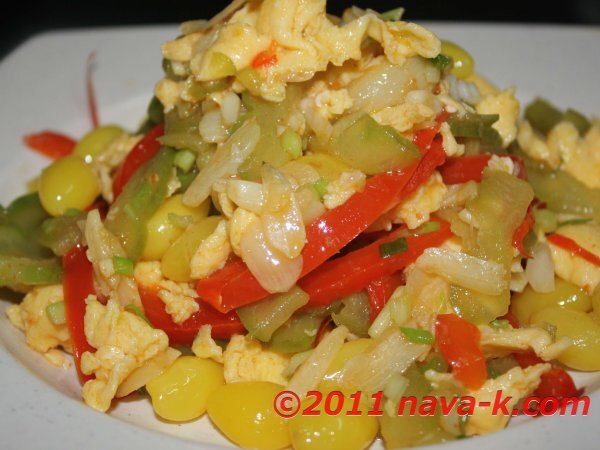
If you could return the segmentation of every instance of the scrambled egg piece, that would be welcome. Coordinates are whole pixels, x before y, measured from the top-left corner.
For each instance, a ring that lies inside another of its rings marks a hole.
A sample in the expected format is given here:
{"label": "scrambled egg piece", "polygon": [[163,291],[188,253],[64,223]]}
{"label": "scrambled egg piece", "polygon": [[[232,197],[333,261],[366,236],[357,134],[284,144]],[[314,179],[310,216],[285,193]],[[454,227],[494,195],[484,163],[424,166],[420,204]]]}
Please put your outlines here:
{"label": "scrambled egg piece", "polygon": [[223,350],[214,340],[211,335],[212,325],[202,325],[200,328],[192,344],[192,351],[198,358],[209,358],[219,363],[223,363]]}
{"label": "scrambled egg piece", "polygon": [[184,92],[184,83],[174,81],[169,79],[162,79],[155,85],[154,94],[162,104],[166,113],[172,110],[175,106]]}
{"label": "scrambled egg piece", "polygon": [[241,257],[241,241],[246,229],[256,221],[260,220],[258,216],[252,212],[246,210],[243,208],[239,207],[235,210],[231,219],[228,223],[229,229],[229,237],[231,246],[235,254]]}
{"label": "scrambled egg piece", "polygon": [[314,103],[318,113],[327,119],[330,119],[335,116],[343,114],[344,112],[352,107],[353,102],[348,93],[347,89],[340,89],[336,90],[324,89],[317,94],[314,98]]}
{"label": "scrambled egg piece", "polygon": [[[590,295],[600,283],[600,268],[592,263],[579,256],[574,255],[569,251],[556,246],[549,242],[553,261],[556,274],[563,279],[584,288]],[[600,226],[593,224],[580,224],[560,227],[560,234],[572,239],[580,246],[599,257],[600,257]]]}
{"label": "scrambled egg piece", "polygon": [[480,74],[474,72],[466,78],[465,81],[475,84],[479,91],[482,96],[486,96],[492,94],[499,94],[499,89],[495,86],[488,80]]}
{"label": "scrambled egg piece", "polygon": [[82,390],[83,400],[90,406],[102,412],[108,410],[120,384],[137,368],[142,366],[145,362],[166,351],[168,347],[168,336],[161,330],[151,328],[145,321],[134,314],[124,311],[115,299],[110,298],[105,306],[98,302],[95,296],[89,296],[86,302],[87,306],[84,321],[85,335],[91,346],[97,349],[96,353],[84,352],[81,359],[81,367],[84,374],[94,374],[96,378],[85,383]]}
{"label": "scrambled egg piece", "polygon": [[44,355],[49,362],[58,367],[66,368],[69,364],[62,354],[54,349],[61,347],[70,353],[72,350],[69,332],[66,324],[60,325],[54,325],[49,319],[46,313],[46,307],[53,303],[63,301],[63,292],[61,284],[41,287],[35,287],[28,293],[20,304],[10,306],[6,311],[7,317],[14,326],[24,331],[27,345],[34,350]]}
{"label": "scrambled egg piece", "polygon": [[488,162],[487,167],[493,170],[497,170],[505,172],[509,174],[514,175],[515,168],[514,163],[510,157],[503,157],[496,155],[492,155]]}
{"label": "scrambled egg piece", "polygon": [[[515,367],[494,379],[488,379],[480,389],[468,393],[475,398],[478,405],[482,402],[488,402],[493,406],[497,394],[500,390],[502,398],[511,397],[506,406],[509,414],[520,399],[524,398],[536,389],[540,382],[540,376],[552,368],[550,364],[544,363],[525,368]],[[467,436],[488,434],[505,428],[511,416],[500,414],[492,415],[492,407],[489,407],[476,407],[474,412],[466,423],[465,430]]]}
{"label": "scrambled egg piece", "polygon": [[556,138],[559,142],[559,149],[563,160],[563,164],[561,168],[576,178],[590,188],[596,189],[600,188],[600,121],[594,121],[592,126],[583,138],[575,140],[575,132],[577,131],[572,124],[559,123],[549,132],[548,139],[551,146]]}
{"label": "scrambled egg piece", "polygon": [[412,129],[417,125],[434,119],[436,115],[436,111],[429,106],[421,103],[407,103],[397,105],[384,108],[372,114],[372,116],[380,125],[388,125],[400,132],[404,132]]}
{"label": "scrambled egg piece", "polygon": [[206,81],[216,79],[211,61],[215,53],[226,55],[239,70],[249,67],[255,56],[264,51],[275,53],[278,62],[257,72],[261,82],[258,90],[261,96],[270,101],[281,101],[285,95],[285,83],[292,81],[304,81],[310,79],[317,72],[325,70],[329,64],[340,66],[347,60],[358,60],[361,55],[361,45],[367,37],[381,43],[386,56],[392,63],[401,64],[409,57],[417,55],[430,58],[440,53],[440,42],[434,34],[414,23],[384,21],[376,14],[367,12],[354,20],[341,26],[334,24],[326,14],[324,0],[266,0],[259,4],[254,3],[246,4],[224,23],[204,31],[196,31],[183,38],[164,44],[162,50],[165,58],[188,63],[194,79]]}
{"label": "scrambled egg piece", "polygon": [[124,306],[132,303],[138,306],[142,306],[136,284],[133,278],[118,274],[115,271],[113,260],[114,256],[126,257],[126,253],[118,239],[104,227],[97,208],[88,213],[85,225],[84,233],[88,248],[86,254],[93,267],[99,293],[106,297],[114,296]]}
{"label": "scrambled egg piece", "polygon": [[289,358],[282,354],[268,350],[263,349],[261,343],[257,340],[240,335],[234,335],[227,346],[223,355],[224,365],[224,375],[226,383],[231,383],[241,381],[267,381],[283,385],[287,385],[287,380],[284,376],[283,373],[289,363]]}
{"label": "scrambled egg piece", "polygon": [[177,283],[163,277],[160,267],[160,261],[148,261],[136,264],[134,275],[135,280],[142,285],[147,287],[158,288],[158,296],[166,305],[165,309],[175,323],[180,324],[184,322],[199,310],[199,305],[196,300],[197,294],[187,283]]}
{"label": "scrambled egg piece", "polygon": [[517,350],[526,350],[530,348],[534,350],[535,354],[545,361],[550,361],[556,358],[573,343],[567,338],[555,342],[547,331],[537,327],[513,329],[514,328],[496,329],[486,325],[480,325],[481,337],[480,345],[486,356],[486,358],[501,357],[505,356]]}
{"label": "scrambled egg piece", "polygon": [[440,133],[442,137],[444,150],[447,156],[451,157],[458,156],[463,156],[466,147],[462,144],[458,144],[454,136],[451,131],[450,126],[447,122],[443,122],[440,128]]}
{"label": "scrambled egg piece", "polygon": [[405,223],[411,229],[416,228],[430,219],[430,213],[438,210],[447,192],[447,188],[443,181],[439,172],[435,171],[430,177],[425,184],[421,186],[404,202],[393,210],[392,217],[393,223]]}
{"label": "scrambled egg piece", "polygon": [[551,168],[556,169],[560,164],[560,155],[557,147],[550,148],[540,134],[536,132],[528,121],[524,121],[519,128],[517,136],[517,141],[521,149],[530,157],[535,160],[544,162]]}
{"label": "scrambled egg piece", "polygon": [[505,148],[514,140],[517,135],[517,127],[516,123],[519,117],[520,106],[518,101],[515,96],[515,89],[511,88],[496,94],[489,94],[483,97],[481,101],[476,104],[476,111],[480,114],[498,114],[500,119],[491,126],[496,129],[502,138],[503,147]]}
{"label": "scrambled egg piece", "polygon": [[331,181],[327,186],[327,193],[324,195],[323,199],[325,207],[329,209],[333,209],[345,203],[354,193],[363,191],[365,186],[366,180],[365,174],[357,170],[346,172],[341,173],[338,179]]}
{"label": "scrambled egg piece", "polygon": [[192,278],[198,279],[206,277],[217,270],[222,268],[225,264],[231,252],[231,247],[228,236],[226,220],[222,220],[217,226],[214,232],[202,242],[192,257],[190,265],[190,273]]}

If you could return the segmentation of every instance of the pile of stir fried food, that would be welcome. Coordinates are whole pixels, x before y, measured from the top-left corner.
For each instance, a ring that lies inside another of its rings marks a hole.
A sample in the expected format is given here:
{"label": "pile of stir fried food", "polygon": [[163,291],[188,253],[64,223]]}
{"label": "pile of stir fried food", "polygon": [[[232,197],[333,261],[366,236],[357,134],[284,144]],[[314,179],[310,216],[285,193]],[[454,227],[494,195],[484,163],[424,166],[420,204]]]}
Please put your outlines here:
{"label": "pile of stir fried food", "polygon": [[[401,396],[493,398],[498,390],[510,397],[509,410],[527,395],[575,397],[582,394],[565,369],[600,371],[600,124],[569,108],[563,112],[540,98],[521,110],[513,88],[501,91],[476,72],[468,52],[418,25],[401,20],[402,9],[381,14],[353,7],[337,18],[326,14],[324,0],[235,1],[213,20],[184,22],[179,37],[162,45],[164,76],[156,85],[145,123],[133,134],[111,124],[96,127],[77,142],[50,131],[26,136],[27,145],[55,159],[30,186],[30,192],[1,210],[0,283],[26,295],[6,312],[12,324],[23,330],[27,344],[57,367],[76,366],[85,404],[104,412],[126,395],[149,399],[158,417],[171,422],[193,421],[206,413],[224,435],[239,446],[259,448],[365,448],[379,435],[388,447],[416,446],[493,432],[506,427],[509,417],[492,415],[490,408],[476,408],[472,415],[397,416],[396,411]],[[304,400],[308,391],[362,393],[364,415],[279,417],[272,408],[275,395],[288,389]],[[380,418],[366,414],[376,392],[382,392]]]}

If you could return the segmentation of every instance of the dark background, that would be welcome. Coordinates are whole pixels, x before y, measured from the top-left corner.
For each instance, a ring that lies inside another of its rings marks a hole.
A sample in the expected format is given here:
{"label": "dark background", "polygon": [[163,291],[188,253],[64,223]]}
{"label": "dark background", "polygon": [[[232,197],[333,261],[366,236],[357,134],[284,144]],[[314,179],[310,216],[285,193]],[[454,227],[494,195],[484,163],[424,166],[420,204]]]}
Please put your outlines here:
{"label": "dark background", "polygon": [[[110,0],[99,1],[79,0],[74,1],[60,0],[47,1],[25,0],[15,0],[5,5],[0,16],[0,58],[30,36],[46,30],[98,26],[177,23],[188,19],[209,18],[230,2],[222,0],[200,0],[186,1],[170,0],[122,1]],[[328,11],[339,15],[343,9],[353,4],[382,11],[402,6],[406,9],[405,18],[409,20],[512,22],[537,23],[584,24],[600,25],[600,0],[570,0],[554,4],[550,1],[540,2],[505,0],[481,0],[477,2],[429,0],[407,0],[403,2],[396,0],[328,0]]]}

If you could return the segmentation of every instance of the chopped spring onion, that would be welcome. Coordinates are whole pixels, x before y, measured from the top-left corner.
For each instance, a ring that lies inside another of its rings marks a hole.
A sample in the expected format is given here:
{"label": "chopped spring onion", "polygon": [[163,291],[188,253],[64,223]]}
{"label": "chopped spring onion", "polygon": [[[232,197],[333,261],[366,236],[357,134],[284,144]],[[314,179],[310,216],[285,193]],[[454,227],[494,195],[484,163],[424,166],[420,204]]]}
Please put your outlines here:
{"label": "chopped spring onion", "polygon": [[501,374],[497,369],[493,367],[488,365],[487,368],[488,379],[494,379],[501,375]]}
{"label": "chopped spring onion", "polygon": [[174,161],[174,165],[179,168],[185,173],[189,172],[195,164],[196,158],[196,154],[191,151],[187,150],[181,150],[175,154]]}
{"label": "chopped spring onion", "polygon": [[562,118],[562,113],[556,108],[546,101],[542,99],[537,98],[525,108],[525,118],[529,121],[533,128],[545,134],[549,132]]}
{"label": "chopped spring onion", "polygon": [[498,329],[504,328],[508,328],[510,324],[508,320],[501,319],[497,319],[490,322],[490,326],[491,326],[494,328],[500,328]]}
{"label": "chopped spring onion", "polygon": [[442,373],[447,372],[448,368],[448,362],[440,356],[434,354],[434,356],[430,358],[427,362],[419,367],[419,369],[423,374],[428,370],[433,370]]}
{"label": "chopped spring onion", "polygon": [[129,276],[129,277],[133,276],[134,270],[134,266],[133,261],[127,258],[115,255],[113,258],[113,262],[115,273],[120,275]]}
{"label": "chopped spring onion", "polygon": [[585,135],[591,126],[590,121],[583,115],[577,111],[569,108],[564,112],[562,119],[563,120],[570,122],[576,127],[581,135]]}
{"label": "chopped spring onion", "polygon": [[280,137],[282,148],[294,159],[299,158],[302,154],[302,137],[296,132],[288,127]]}
{"label": "chopped spring onion", "polygon": [[440,72],[444,73],[448,67],[449,68],[452,64],[452,59],[445,55],[440,53],[436,57],[428,59]]}
{"label": "chopped spring onion", "polygon": [[137,316],[144,320],[147,324],[154,328],[153,324],[151,323],[144,313],[141,308],[134,304],[129,304],[124,307],[124,310]]}
{"label": "chopped spring onion", "polygon": [[62,325],[66,323],[65,308],[64,301],[55,302],[47,305],[46,310],[46,314],[51,323],[55,325]]}
{"label": "chopped spring onion", "polygon": [[322,177],[312,185],[321,199],[327,194],[327,187],[328,183],[326,179]]}
{"label": "chopped spring onion", "polygon": [[555,231],[558,226],[556,213],[548,209],[534,209],[533,213],[535,220],[535,228],[545,233],[549,233]]}
{"label": "chopped spring onion", "polygon": [[434,340],[432,333],[427,330],[424,330],[406,327],[400,327],[401,332],[406,336],[409,341],[418,344],[424,344],[429,345],[433,344]]}
{"label": "chopped spring onion", "polygon": [[557,227],[558,228],[571,225],[579,225],[586,224],[592,220],[591,218],[577,218],[579,219],[574,219],[558,222]]}
{"label": "chopped spring onion", "polygon": [[460,118],[454,117],[448,120],[453,135],[457,137],[474,138],[481,139],[484,143],[492,145],[501,145],[502,140],[499,134],[492,126],[499,118],[499,115],[495,114],[488,114],[484,115],[480,114],[467,114]]}
{"label": "chopped spring onion", "polygon": [[402,17],[405,11],[405,9],[401,7],[400,7],[381,13],[381,16],[384,20],[389,21],[399,21]]}
{"label": "chopped spring onion", "polygon": [[407,242],[405,238],[400,238],[393,241],[379,245],[379,251],[382,258],[388,258],[396,254],[404,252],[408,250]]}
{"label": "chopped spring onion", "polygon": [[435,232],[440,230],[440,223],[438,222],[433,221],[431,222],[427,222],[423,224],[413,231],[417,235],[421,235],[430,233]]}
{"label": "chopped spring onion", "polygon": [[190,215],[181,215],[173,213],[169,213],[168,215],[168,219],[171,223],[177,227],[182,229],[186,229],[189,225],[191,225],[193,221],[193,217]]}

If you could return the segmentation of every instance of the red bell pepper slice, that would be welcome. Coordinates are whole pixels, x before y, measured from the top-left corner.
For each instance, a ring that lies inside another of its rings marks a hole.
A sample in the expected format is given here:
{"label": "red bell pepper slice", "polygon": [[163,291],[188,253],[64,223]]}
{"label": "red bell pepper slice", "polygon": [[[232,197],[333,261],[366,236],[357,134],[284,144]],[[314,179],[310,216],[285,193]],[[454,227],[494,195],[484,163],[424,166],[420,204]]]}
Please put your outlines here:
{"label": "red bell pepper slice", "polygon": [[467,387],[474,390],[480,388],[485,382],[487,378],[487,372],[485,356],[479,345],[480,339],[480,331],[476,326],[454,314],[441,314],[436,317],[435,330],[436,340],[443,357],[451,364],[453,376]]}
{"label": "red bell pepper slice", "polygon": [[[306,230],[307,241],[302,252],[303,266],[301,277],[311,272],[340,250],[362,232],[380,216],[407,197],[430,176],[434,169],[444,161],[445,155],[440,144],[433,146],[419,162],[401,171],[377,174],[368,180],[363,192],[356,193],[342,205],[325,213],[309,225]],[[199,280],[197,284],[197,291],[201,298],[221,312],[227,312],[238,307],[255,302],[269,295],[248,269],[238,264],[232,269],[229,265],[205,279]]]}
{"label": "red bell pepper slice", "polygon": [[145,314],[149,321],[156,327],[164,331],[168,336],[171,345],[191,345],[201,326],[207,324],[212,326],[212,337],[218,339],[228,339],[235,334],[245,334],[246,330],[234,310],[227,314],[222,314],[203,302],[200,305],[200,309],[184,322],[180,324],[173,323],[170,315],[165,310],[165,304],[158,296],[157,289],[142,286],[138,286],[139,291]]}
{"label": "red bell pepper slice", "polygon": [[369,283],[366,288],[370,303],[370,322],[372,323],[379,314],[398,286],[404,284],[405,278],[402,273],[396,273],[389,275],[385,275]]}
{"label": "red bell pepper slice", "polygon": [[87,341],[84,330],[84,319],[86,308],[85,299],[90,295],[95,294],[93,271],[92,265],[87,258],[86,253],[87,247],[77,246],[69,251],[63,258],[63,267],[64,271],[63,284],[63,290],[66,320],[70,335],[72,346],[75,365],[81,384],[95,377],[83,374],[81,370],[81,357],[84,352],[88,351],[92,353],[96,351]]}
{"label": "red bell pepper slice", "polygon": [[535,218],[532,211],[532,204],[528,209],[527,213],[522,223],[518,226],[513,234],[513,245],[519,252],[523,256],[527,258],[533,257],[527,253],[524,247],[524,240],[529,232],[533,227],[535,223]]}
{"label": "red bell pepper slice", "polygon": [[161,145],[157,139],[164,134],[164,124],[159,124],[149,131],[134,147],[129,153],[115,174],[113,181],[113,191],[115,199],[119,196],[127,182],[139,167],[154,157],[159,152]]}
{"label": "red bell pepper slice", "polygon": [[559,399],[564,398],[580,397],[583,393],[583,389],[577,389],[572,378],[563,368],[553,367],[547,372],[541,375],[540,383],[535,391],[533,395],[542,398],[550,397]]}
{"label": "red bell pepper slice", "polygon": [[253,59],[251,63],[251,66],[256,69],[269,67],[278,63],[278,59],[276,51],[277,45],[276,41],[272,41],[267,49],[258,53]]}
{"label": "red bell pepper slice", "polygon": [[[481,182],[483,177],[483,172],[492,156],[491,154],[475,155],[463,156],[449,159],[440,169],[444,183],[450,185],[464,183],[470,181]],[[525,167],[522,159],[515,155],[498,155],[501,156],[507,156],[511,158],[516,168],[516,177],[523,179],[527,179]]]}
{"label": "red bell pepper slice", "polygon": [[554,245],[568,251],[573,255],[580,257],[597,266],[600,267],[600,257],[582,247],[575,241],[563,235],[555,233],[547,236],[547,240]]}
{"label": "red bell pepper slice", "polygon": [[445,111],[444,111],[436,117],[436,125],[431,127],[420,130],[415,133],[413,139],[413,143],[423,152],[430,148],[430,147],[438,133],[443,122],[447,120],[450,115]]}
{"label": "red bell pepper slice", "polygon": [[452,236],[449,224],[444,221],[440,221],[440,230],[430,233],[405,237],[408,249],[385,258],[381,256],[380,245],[395,240],[406,230],[401,229],[394,231],[387,236],[363,248],[336,259],[326,262],[317,270],[306,276],[298,281],[298,286],[309,294],[310,299],[306,306],[314,307],[325,306],[340,298],[367,288],[371,283],[383,277],[388,277],[415,261],[423,252],[426,248],[438,246]]}
{"label": "red bell pepper slice", "polygon": [[62,134],[50,131],[42,131],[42,132],[25,135],[23,141],[27,147],[45,156],[55,160],[71,154],[76,144],[76,141],[69,137]]}

